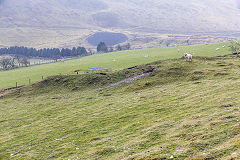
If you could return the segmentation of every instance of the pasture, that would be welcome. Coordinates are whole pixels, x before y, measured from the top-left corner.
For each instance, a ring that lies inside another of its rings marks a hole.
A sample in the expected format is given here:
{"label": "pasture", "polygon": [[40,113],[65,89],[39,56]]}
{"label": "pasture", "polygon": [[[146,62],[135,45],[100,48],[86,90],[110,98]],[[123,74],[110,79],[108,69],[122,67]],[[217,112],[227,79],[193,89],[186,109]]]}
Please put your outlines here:
{"label": "pasture", "polygon": [[[111,72],[106,75],[102,75],[93,73],[80,75],[60,75],[52,77],[33,85],[14,91],[0,98],[0,159],[88,159],[111,160],[115,159],[132,160],[155,160],[159,159],[198,160],[210,159],[223,160],[236,160],[240,158],[240,128],[239,124],[240,110],[239,90],[240,86],[240,74],[239,69],[240,59],[236,56],[229,56],[225,57],[195,57],[192,62],[188,62],[183,59],[175,59],[163,60],[140,66],[130,70],[126,69],[119,71]],[[104,88],[125,78],[138,75],[142,72],[150,69],[160,67],[149,76],[128,84],[124,84],[110,88]],[[130,65],[126,62],[123,66],[115,65],[116,69]],[[106,54],[93,57],[104,56],[108,57],[112,54]],[[73,68],[68,67],[70,72]],[[134,60],[132,64],[138,63]]]}
{"label": "pasture", "polygon": [[[153,62],[158,60],[162,60],[182,57],[184,52],[192,53],[196,53],[192,56],[217,56],[226,54],[230,54],[228,47],[223,48],[221,46],[225,45],[226,47],[229,43],[221,43],[217,44],[198,45],[178,47],[173,47],[150,49],[138,50],[134,50],[110,53],[95,55],[67,61],[57,63],[34,66],[7,71],[0,71],[0,88],[14,87],[17,81],[19,85],[27,85],[30,78],[32,83],[42,80],[42,76],[45,78],[49,76],[61,74],[75,74],[74,71],[79,69],[82,70],[86,70],[90,67],[107,68],[117,70],[137,65]],[[221,48],[218,52],[216,48]],[[178,49],[180,50],[178,54]]]}

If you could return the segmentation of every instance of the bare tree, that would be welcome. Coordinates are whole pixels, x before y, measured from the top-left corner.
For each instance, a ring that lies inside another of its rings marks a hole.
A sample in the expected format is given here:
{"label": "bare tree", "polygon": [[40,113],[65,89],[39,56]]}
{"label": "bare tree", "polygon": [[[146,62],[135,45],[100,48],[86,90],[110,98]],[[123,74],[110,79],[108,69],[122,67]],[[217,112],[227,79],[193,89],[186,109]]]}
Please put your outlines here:
{"label": "bare tree", "polygon": [[231,45],[229,46],[232,53],[235,54],[239,54],[240,52],[240,44],[235,42],[231,42]]}
{"label": "bare tree", "polygon": [[22,65],[26,67],[30,65],[30,63],[26,57],[25,57],[21,59],[20,62]]}
{"label": "bare tree", "polygon": [[17,55],[14,56],[14,61],[19,64],[18,65],[20,68],[21,62],[20,64],[21,58],[21,56]]}
{"label": "bare tree", "polygon": [[14,58],[10,57],[2,57],[4,58],[0,59],[0,66],[1,66],[3,70],[7,70],[15,68],[15,65]]}
{"label": "bare tree", "polygon": [[25,66],[26,67],[30,65],[30,64],[29,60],[25,57],[23,56],[15,55],[13,59],[15,64],[17,63],[19,67],[21,66]]}

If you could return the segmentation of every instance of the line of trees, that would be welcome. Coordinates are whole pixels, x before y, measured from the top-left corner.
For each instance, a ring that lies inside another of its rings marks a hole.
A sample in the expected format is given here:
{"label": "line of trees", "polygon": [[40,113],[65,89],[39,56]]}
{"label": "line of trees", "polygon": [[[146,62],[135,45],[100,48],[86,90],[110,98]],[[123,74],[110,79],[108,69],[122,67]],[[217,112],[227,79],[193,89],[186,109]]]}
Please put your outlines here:
{"label": "line of trees", "polygon": [[[58,59],[66,57],[81,57],[90,55],[95,54],[91,51],[88,52],[84,47],[73,47],[72,49],[66,48],[58,49],[60,48],[44,48],[42,49],[30,48],[22,46],[21,47],[15,46],[11,46],[13,47],[4,48],[0,48],[0,56],[3,55],[16,55],[29,58],[34,58],[38,57],[41,58]],[[124,45],[118,45],[115,47],[107,47],[107,46],[104,42],[100,42],[97,47],[97,52],[99,53],[103,53],[116,51],[129,50],[131,47],[129,43]]]}
{"label": "line of trees", "polygon": [[61,49],[57,48],[47,48],[39,49],[23,47],[13,46],[14,47],[4,48],[0,48],[0,55],[17,55],[26,57],[30,58],[33,57],[46,58],[57,59],[65,57],[85,56],[89,55],[91,53],[88,53],[86,49],[83,47],[74,47],[71,49],[65,48]]}
{"label": "line of trees", "polygon": [[[0,48],[0,56],[9,55],[4,57],[0,58],[0,66],[3,70],[7,70],[12,69],[23,66],[29,66],[30,64],[29,60],[27,59],[34,58],[44,58],[53,59],[57,61],[58,59],[68,57],[81,57],[91,55],[96,53],[90,50],[88,51],[83,47],[73,47],[72,49],[66,48],[58,49],[60,48],[44,48],[42,49],[30,48],[22,46],[21,47],[15,46],[11,46],[13,47],[4,48]],[[129,50],[131,47],[129,43],[124,45],[118,45],[114,47],[107,47],[107,46],[104,42],[100,42],[97,47],[97,52],[99,53],[103,53],[116,51]]]}

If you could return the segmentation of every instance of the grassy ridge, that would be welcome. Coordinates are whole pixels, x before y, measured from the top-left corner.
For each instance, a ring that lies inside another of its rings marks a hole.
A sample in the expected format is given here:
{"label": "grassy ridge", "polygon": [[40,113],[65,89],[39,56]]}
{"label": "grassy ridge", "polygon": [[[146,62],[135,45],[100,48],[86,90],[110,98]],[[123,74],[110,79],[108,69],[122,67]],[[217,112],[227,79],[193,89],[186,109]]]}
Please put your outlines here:
{"label": "grassy ridge", "polygon": [[[74,70],[80,69],[85,70],[89,67],[98,67],[116,69],[121,69],[137,65],[148,63],[159,60],[174,58],[178,58],[182,56],[182,53],[186,52],[191,53],[195,52],[195,55],[200,56],[215,56],[219,55],[228,54],[229,52],[227,47],[225,48],[221,48],[223,45],[228,45],[228,43],[223,43],[219,44],[199,45],[190,46],[166,48],[151,49],[141,50],[135,50],[131,51],[117,52],[91,56],[65,62],[64,63],[60,62],[59,63],[36,66],[8,71],[0,72],[0,88],[13,87],[17,81],[19,85],[28,84],[30,78],[31,82],[35,82],[40,81],[42,76],[47,77],[52,75],[63,74],[74,74]],[[222,49],[220,51],[216,51],[216,47]],[[180,49],[180,54],[178,54],[178,48]]]}
{"label": "grassy ridge", "polygon": [[[227,160],[240,158],[240,128],[239,124],[240,110],[239,94],[240,84],[239,58],[230,56],[223,58],[214,58],[196,57],[192,63],[179,59],[160,61],[138,67],[130,71],[124,70],[106,75],[90,74],[91,75],[59,76],[51,77],[39,83],[20,90],[0,99],[0,136],[0,159],[103,159],[136,159],[140,160],[151,159],[168,159],[172,156],[176,159],[218,159]],[[98,89],[125,78],[147,70],[151,67],[160,66],[151,76],[120,86],[99,91]]]}

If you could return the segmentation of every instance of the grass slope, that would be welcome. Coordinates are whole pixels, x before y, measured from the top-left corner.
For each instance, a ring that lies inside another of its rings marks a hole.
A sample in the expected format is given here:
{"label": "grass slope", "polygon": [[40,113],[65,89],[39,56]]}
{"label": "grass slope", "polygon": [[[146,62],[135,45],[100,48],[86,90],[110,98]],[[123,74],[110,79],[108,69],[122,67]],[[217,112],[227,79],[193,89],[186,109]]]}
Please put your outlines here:
{"label": "grass slope", "polygon": [[[159,60],[174,58],[178,58],[182,56],[184,52],[193,53],[194,51],[196,56],[215,56],[230,53],[227,48],[221,48],[223,45],[228,45],[228,43],[219,43],[221,44],[198,45],[191,46],[177,47],[180,49],[180,53],[178,55],[178,51],[176,47],[162,48],[155,49],[135,50],[121,52],[117,52],[91,56],[73,60],[62,63],[63,62],[57,63],[31,67],[18,69],[9,71],[0,72],[0,88],[13,87],[17,81],[19,85],[28,84],[30,78],[31,82],[35,82],[40,81],[42,76],[46,77],[59,74],[74,74],[74,70],[80,69],[85,70],[89,67],[97,67],[115,69],[121,69],[137,65],[153,62]],[[216,51],[216,47],[222,49],[220,51]]]}
{"label": "grass slope", "polygon": [[[16,0],[9,1],[5,0],[0,5],[1,12],[0,19],[1,21],[0,28],[7,28],[7,34],[1,33],[0,42],[6,39],[10,39],[16,43],[27,41],[31,44],[30,38],[36,40],[35,37],[39,30],[43,29],[55,35],[61,36],[61,34],[53,33],[59,29],[68,30],[78,29],[78,32],[83,32],[83,30],[89,30],[94,29],[102,31],[109,29],[116,29],[125,30],[136,32],[141,31],[150,33],[155,32],[186,33],[193,32],[200,33],[229,31],[227,32],[238,31],[239,25],[240,25],[238,19],[239,9],[236,4],[236,0],[230,0],[226,2],[225,0],[211,0],[213,1],[204,0],[200,1],[196,0],[182,0],[181,2],[164,0],[150,0],[147,2],[143,0],[134,1],[136,0],[111,1],[105,0],[81,0],[80,2],[76,0],[69,0],[35,1],[23,0],[20,2]],[[31,30],[32,34],[26,35],[27,30]],[[69,35],[63,35],[63,39],[69,38]],[[40,39],[46,39],[45,35],[42,35]],[[47,35],[47,39],[54,39]],[[21,12],[23,16],[19,16],[19,12]],[[12,36],[8,34],[17,33]],[[60,42],[64,40],[58,39]]]}
{"label": "grass slope", "polygon": [[[239,57],[229,56],[214,58],[195,57],[192,63],[186,61],[182,59],[165,60],[139,66],[131,70],[126,69],[102,75],[98,74],[74,75],[70,76],[64,75],[51,77],[31,86],[13,92],[0,98],[0,159],[101,159],[105,160],[120,159],[156,160],[173,158],[177,159],[218,159],[227,160],[240,158],[240,127],[239,123],[240,109],[239,91],[240,87],[240,74],[239,70],[240,62]],[[156,66],[160,67],[149,76],[134,82],[113,88],[98,90],[123,79],[148,71]]]}

